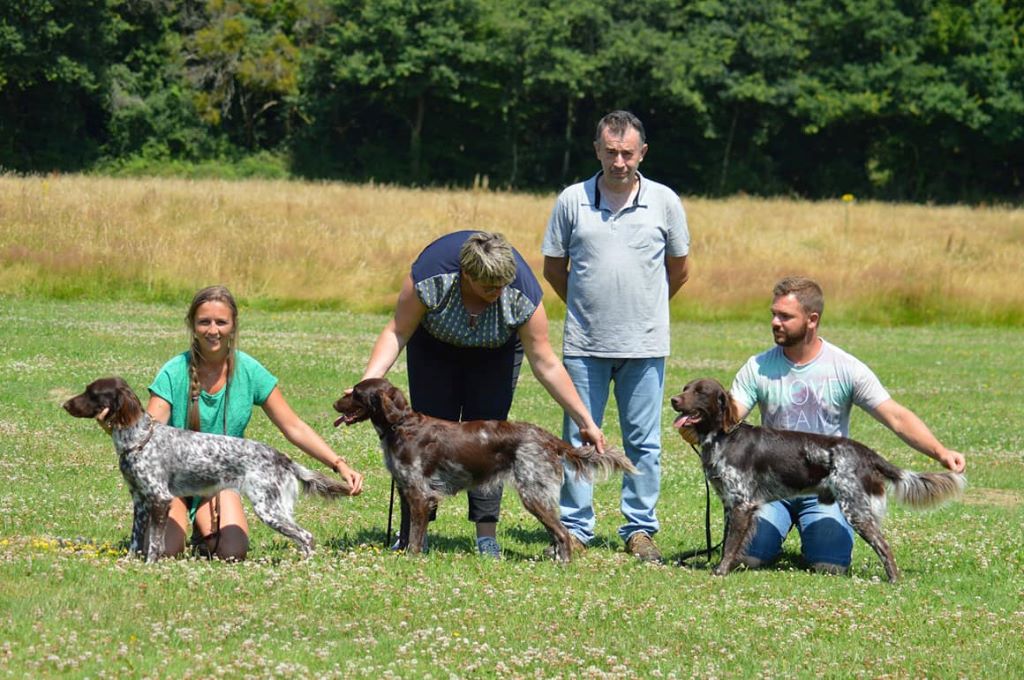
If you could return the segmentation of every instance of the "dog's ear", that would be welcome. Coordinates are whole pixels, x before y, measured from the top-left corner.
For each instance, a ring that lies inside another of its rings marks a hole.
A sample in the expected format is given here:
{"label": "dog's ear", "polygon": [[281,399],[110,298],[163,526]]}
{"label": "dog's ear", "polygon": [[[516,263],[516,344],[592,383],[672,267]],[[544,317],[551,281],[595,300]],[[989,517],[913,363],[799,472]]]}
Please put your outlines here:
{"label": "dog's ear", "polygon": [[401,411],[405,411],[409,410],[409,406],[401,390],[393,385],[391,385],[387,391],[388,396],[395,408],[399,409]]}
{"label": "dog's ear", "polygon": [[723,389],[719,396],[719,402],[722,424],[722,429],[727,432],[732,430],[739,422],[738,409],[735,401],[729,392]]}
{"label": "dog's ear", "polygon": [[386,389],[380,390],[379,395],[380,409],[387,422],[392,423],[397,422],[408,410],[408,405],[400,390],[389,384]]}
{"label": "dog's ear", "polygon": [[687,443],[695,447],[700,447],[701,443],[696,431],[693,427],[683,426],[678,431],[682,439]]}
{"label": "dog's ear", "polygon": [[129,427],[135,424],[142,415],[142,409],[141,402],[127,383],[120,379],[116,379],[115,385],[111,392],[109,411],[106,421],[109,425],[119,429]]}

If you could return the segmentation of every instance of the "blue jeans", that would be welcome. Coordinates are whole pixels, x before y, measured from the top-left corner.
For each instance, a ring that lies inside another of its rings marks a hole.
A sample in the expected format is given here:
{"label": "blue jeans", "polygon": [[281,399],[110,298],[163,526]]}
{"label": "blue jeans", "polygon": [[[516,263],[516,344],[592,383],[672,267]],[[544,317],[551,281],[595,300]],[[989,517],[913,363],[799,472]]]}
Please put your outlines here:
{"label": "blue jeans", "polygon": [[801,550],[804,558],[809,564],[824,563],[847,567],[851,564],[854,531],[840,510],[837,503],[823,504],[818,501],[816,496],[806,496],[794,499],[772,502],[761,507],[757,514],[757,526],[753,537],[746,551],[747,555],[767,563],[773,560],[780,554],[783,541],[793,525],[797,526],[801,539]]}
{"label": "blue jeans", "polygon": [[[572,356],[564,358],[564,365],[582,400],[600,427],[613,382],[625,452],[641,474],[623,476],[620,508],[625,520],[618,532],[623,541],[639,530],[653,536],[659,529],[655,508],[660,488],[661,421],[664,381],[664,357],[617,359]],[[562,521],[568,530],[585,544],[593,539],[596,520],[593,508],[593,487],[591,483],[576,479],[575,473],[566,467],[560,503]],[[563,438],[577,447],[582,443],[578,427],[566,416],[563,422]]]}

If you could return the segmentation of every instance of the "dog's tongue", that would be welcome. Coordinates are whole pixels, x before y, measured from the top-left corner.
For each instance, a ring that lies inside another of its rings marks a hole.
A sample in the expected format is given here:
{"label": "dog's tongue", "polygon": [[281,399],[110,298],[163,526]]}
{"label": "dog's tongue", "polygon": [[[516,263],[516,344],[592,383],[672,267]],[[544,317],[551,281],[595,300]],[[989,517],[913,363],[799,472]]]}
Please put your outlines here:
{"label": "dog's tongue", "polygon": [[673,428],[678,429],[682,427],[691,426],[700,421],[700,417],[695,415],[681,414],[673,423]]}
{"label": "dog's tongue", "polygon": [[334,427],[338,427],[339,426],[344,422],[345,422],[346,416],[342,415],[334,421]]}

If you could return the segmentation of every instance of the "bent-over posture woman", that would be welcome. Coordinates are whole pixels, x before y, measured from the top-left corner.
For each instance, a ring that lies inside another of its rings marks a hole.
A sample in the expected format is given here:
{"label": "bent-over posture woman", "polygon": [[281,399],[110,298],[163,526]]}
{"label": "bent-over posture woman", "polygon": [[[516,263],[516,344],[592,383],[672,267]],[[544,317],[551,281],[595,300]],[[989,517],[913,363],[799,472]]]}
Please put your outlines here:
{"label": "bent-over posture woman", "polygon": [[[560,360],[555,356],[548,338],[548,320],[541,301],[542,289],[526,262],[499,233],[460,231],[443,236],[427,246],[419,255],[403,283],[394,314],[377,339],[362,378],[383,378],[404,348],[406,352],[410,402],[413,410],[447,420],[507,419],[524,351],[535,376],[560,406],[578,425],[584,438],[604,450],[604,436],[581,401]],[[491,493],[469,492],[469,520],[476,524],[477,548],[484,556],[501,557],[496,535],[502,490]],[[401,534],[408,537],[408,508],[403,499]]]}

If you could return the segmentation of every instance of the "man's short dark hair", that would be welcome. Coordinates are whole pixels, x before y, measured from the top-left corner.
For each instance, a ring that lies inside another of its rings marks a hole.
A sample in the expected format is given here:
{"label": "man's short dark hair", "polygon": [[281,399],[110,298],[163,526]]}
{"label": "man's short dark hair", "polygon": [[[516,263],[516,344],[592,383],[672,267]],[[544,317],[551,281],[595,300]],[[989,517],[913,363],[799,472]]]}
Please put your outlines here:
{"label": "man's short dark hair", "polygon": [[809,278],[800,276],[790,276],[779,281],[775,286],[773,292],[774,299],[780,297],[792,294],[800,304],[807,314],[816,313],[821,317],[824,306],[824,298],[822,289],[816,282]]}
{"label": "man's short dark hair", "polygon": [[639,134],[641,145],[646,144],[646,135],[643,124],[638,117],[628,111],[622,110],[618,110],[607,114],[597,123],[595,141],[600,142],[604,130],[607,129],[616,136],[622,137],[630,128],[636,129]]}

